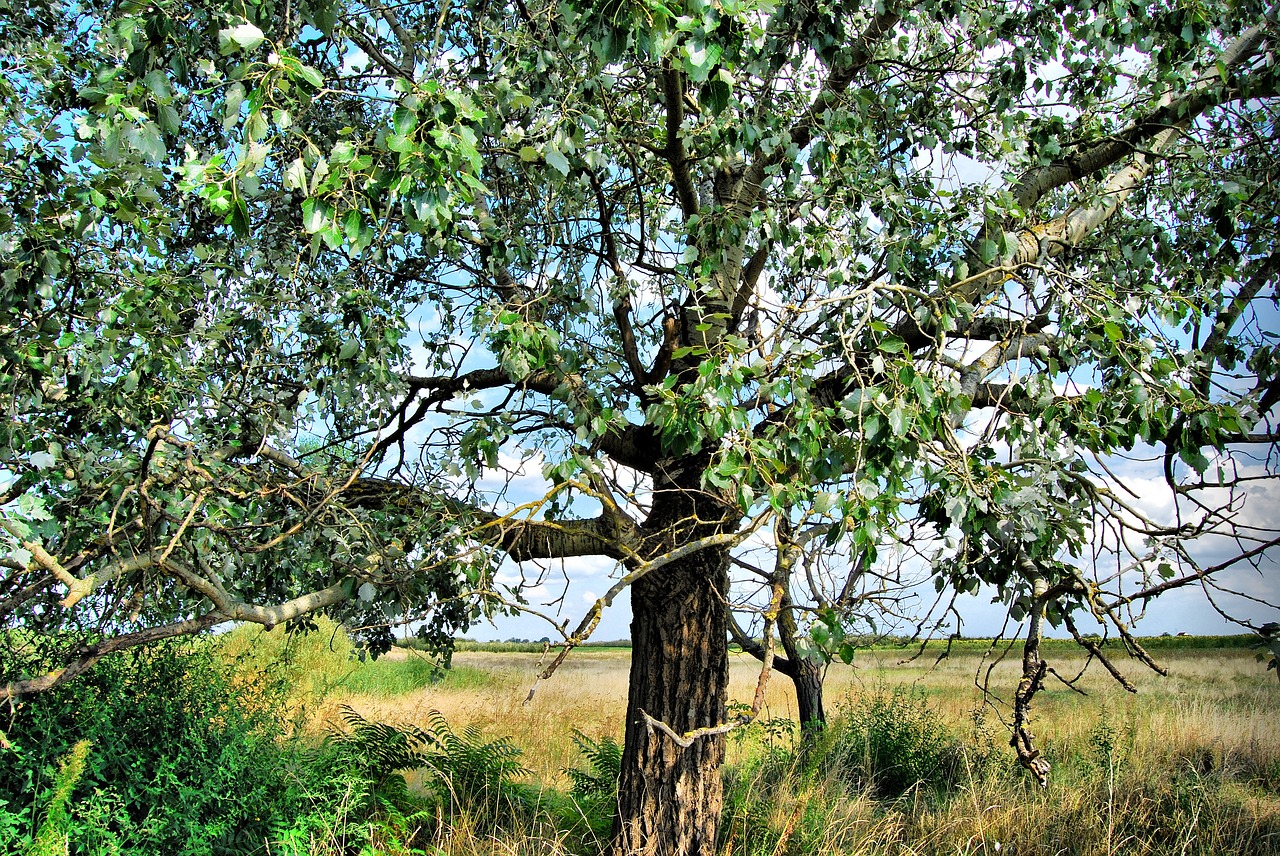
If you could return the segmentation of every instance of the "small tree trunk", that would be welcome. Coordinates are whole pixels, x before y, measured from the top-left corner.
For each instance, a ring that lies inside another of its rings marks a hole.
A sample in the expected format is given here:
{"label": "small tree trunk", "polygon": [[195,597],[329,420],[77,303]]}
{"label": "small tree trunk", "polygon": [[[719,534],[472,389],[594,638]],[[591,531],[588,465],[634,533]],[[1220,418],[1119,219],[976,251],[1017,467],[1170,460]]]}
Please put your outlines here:
{"label": "small tree trunk", "polygon": [[[789,594],[785,594],[782,601],[777,627],[779,639],[787,656],[784,672],[793,682],[796,693],[802,738],[807,742],[825,729],[826,717],[823,702],[824,663],[802,654],[799,648],[799,630]],[[789,546],[784,554],[780,555],[777,572],[789,576],[799,552],[794,546]]]}
{"label": "small tree trunk", "polygon": [[698,737],[686,748],[645,723],[644,712],[680,733],[721,724],[725,715],[728,671],[725,608],[728,554],[725,550],[707,549],[657,570],[637,581],[632,588],[632,664],[617,817],[614,828],[613,856],[713,856],[723,799],[720,769],[725,753],[724,735]]}
{"label": "small tree trunk", "polygon": [[824,730],[826,723],[826,718],[823,702],[823,675],[822,664],[812,659],[805,658],[794,661],[794,671],[790,673],[796,691],[802,736],[807,739],[814,737]]}

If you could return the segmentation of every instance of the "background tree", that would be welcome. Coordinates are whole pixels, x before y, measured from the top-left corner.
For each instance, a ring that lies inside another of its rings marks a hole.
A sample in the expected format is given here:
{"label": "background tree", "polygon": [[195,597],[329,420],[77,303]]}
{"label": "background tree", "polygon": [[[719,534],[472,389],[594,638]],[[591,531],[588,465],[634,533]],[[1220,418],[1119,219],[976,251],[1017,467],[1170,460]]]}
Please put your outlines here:
{"label": "background tree", "polygon": [[[420,621],[439,647],[483,610],[523,606],[493,584],[496,565],[603,555],[619,562],[619,582],[565,639],[565,652],[584,639],[620,590],[630,587],[634,643],[615,852],[711,853],[722,798],[730,559],[753,538],[778,545],[781,572],[798,533],[819,526],[830,549],[861,556],[904,520],[933,527],[930,573],[943,597],[989,585],[1028,630],[1011,725],[1020,761],[1044,777],[1026,718],[1048,668],[1036,647],[1045,621],[1077,632],[1072,613],[1092,613],[1140,655],[1128,614],[1175,587],[1202,585],[1276,547],[1275,525],[1248,504],[1275,476],[1276,124],[1275,10],[1262,5],[951,2],[838,4],[765,0],[458,3],[239,2],[195,7],[165,1],[149,4],[25,4],[0,22],[4,156],[0,161],[0,389],[10,419],[0,429],[6,559],[0,622],[25,629],[79,628],[94,635],[58,672],[8,677],[7,699],[67,680],[113,650],[238,620],[272,625],[329,609],[388,645],[387,625]],[[1149,520],[1109,473],[1115,454],[1149,449],[1161,457],[1176,516]],[[791,582],[772,571],[761,637],[771,647]],[[1231,543],[1229,555],[1205,565],[1187,544],[1196,535]],[[539,466],[547,489],[533,498],[500,485]]]}

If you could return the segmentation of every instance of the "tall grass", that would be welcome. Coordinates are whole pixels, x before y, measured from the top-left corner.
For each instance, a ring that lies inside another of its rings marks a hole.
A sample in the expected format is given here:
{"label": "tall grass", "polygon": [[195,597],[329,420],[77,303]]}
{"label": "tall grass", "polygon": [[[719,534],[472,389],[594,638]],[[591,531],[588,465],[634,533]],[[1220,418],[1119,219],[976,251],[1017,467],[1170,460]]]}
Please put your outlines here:
{"label": "tall grass", "polygon": [[[1187,742],[1168,742],[1169,734],[1145,734],[1138,719],[1103,709],[1080,739],[1064,744],[1048,790],[1037,789],[1013,767],[999,735],[977,716],[968,734],[955,723],[945,723],[922,695],[876,689],[839,713],[819,745],[808,751],[785,750],[743,756],[729,769],[723,852],[753,856],[796,854],[1082,854],[1199,854],[1203,856],[1280,853],[1280,794],[1273,776],[1277,745],[1253,744],[1249,763],[1198,770],[1186,763]],[[892,721],[874,718],[877,712],[893,713]]]}
{"label": "tall grass", "polygon": [[[834,719],[822,744],[805,752],[797,746],[794,699],[787,680],[771,680],[764,721],[730,740],[722,854],[792,854],[1130,854],[1272,854],[1280,852],[1280,749],[1280,689],[1246,649],[1209,650],[1190,647],[1165,651],[1170,679],[1130,670],[1141,693],[1132,697],[1101,672],[1087,674],[1080,685],[1089,695],[1054,686],[1037,698],[1035,732],[1055,768],[1044,792],[1027,780],[1013,761],[998,702],[988,707],[977,684],[992,662],[978,649],[933,665],[933,658],[903,661],[899,650],[860,653],[856,669],[833,668],[826,681]],[[475,690],[434,687],[399,698],[349,699],[385,716],[433,705],[457,724],[480,722],[492,734],[512,734],[533,774],[529,781],[565,793],[575,781],[560,771],[587,763],[576,755],[572,727],[587,730],[593,742],[621,735],[628,658],[616,652],[578,652],[523,705],[540,657],[516,653],[462,652],[455,662],[490,674],[490,685]],[[553,826],[513,830],[501,841],[514,852],[537,851],[520,835],[548,835],[547,850],[574,845]],[[755,663],[740,657],[732,666],[731,693],[748,698],[756,678]],[[444,852],[460,856],[497,851],[483,838],[451,839]],[[994,667],[991,688],[997,692],[1016,686],[1017,664],[1012,661]],[[1065,648],[1054,657],[1060,672],[1070,675],[1084,663]]]}
{"label": "tall grass", "polygon": [[[56,762],[71,746],[47,748],[43,789],[0,804],[0,837],[22,850],[35,842],[41,807],[66,806],[49,824],[86,852],[150,853],[141,820],[161,818],[179,833],[197,813],[200,835],[169,836],[191,853],[243,852],[325,856],[357,852],[441,856],[598,854],[605,844],[614,808],[629,653],[611,650],[578,651],[549,682],[536,679],[546,658],[513,651],[461,651],[447,672],[413,652],[395,651],[375,662],[360,660],[339,627],[324,625],[301,637],[243,629],[193,648],[119,661],[96,704],[117,710],[95,728],[83,782],[68,802],[58,804]],[[1166,680],[1134,672],[1140,695],[1131,697],[1100,673],[1079,682],[1088,696],[1057,686],[1036,697],[1036,740],[1054,765],[1049,789],[1036,788],[1014,764],[999,704],[986,704],[979,683],[990,675],[992,689],[1011,689],[1018,667],[976,647],[939,663],[890,650],[861,652],[854,668],[834,667],[827,677],[829,727],[818,741],[801,743],[789,681],[771,680],[762,719],[730,735],[720,853],[732,856],[1005,854],[1255,856],[1280,852],[1280,690],[1247,650],[1170,649],[1163,654],[1173,674]],[[153,728],[186,717],[182,728],[146,747],[164,750],[135,791],[156,804],[144,814],[127,804],[107,765],[122,765],[141,750],[114,737],[140,710]],[[731,666],[730,693],[740,699],[755,691],[756,663],[738,655]],[[204,761],[202,794],[170,775],[172,755]],[[69,708],[53,706],[31,720],[54,735]],[[1068,675],[1082,664],[1065,650],[1054,654],[1055,668]],[[271,730],[282,709],[295,721],[292,731]],[[18,735],[33,748],[36,730]],[[5,805],[22,810],[6,821]]]}

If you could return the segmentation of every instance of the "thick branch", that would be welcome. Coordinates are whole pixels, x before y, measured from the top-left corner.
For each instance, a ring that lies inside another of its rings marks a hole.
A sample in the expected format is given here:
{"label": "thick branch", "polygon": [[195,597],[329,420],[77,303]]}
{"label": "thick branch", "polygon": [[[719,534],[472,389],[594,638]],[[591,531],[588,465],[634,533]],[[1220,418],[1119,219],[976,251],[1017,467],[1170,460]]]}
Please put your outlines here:
{"label": "thick branch", "polygon": [[[1028,211],[1046,194],[1073,181],[1091,175],[1116,163],[1135,152],[1141,145],[1171,127],[1186,127],[1193,118],[1222,102],[1219,68],[1215,67],[1204,73],[1190,89],[1178,94],[1171,89],[1146,116],[1123,131],[1085,148],[1076,154],[1031,171],[1024,175],[1012,189],[1013,196],[1023,210]],[[1263,44],[1269,24],[1264,21],[1252,27],[1238,38],[1219,58],[1222,68],[1229,72],[1235,71],[1255,56]]]}
{"label": "thick branch", "polygon": [[633,568],[615,583],[604,595],[596,600],[580,622],[574,632],[567,637],[560,651],[550,665],[539,674],[526,699],[526,703],[533,698],[539,682],[551,677],[573,649],[587,640],[596,629],[605,609],[609,607],[620,593],[640,579],[653,571],[706,549],[734,547],[751,535],[761,524],[765,518],[761,516],[750,526],[742,531],[716,534],[697,539],[646,561],[640,559],[632,552],[625,559]]}
{"label": "thick branch", "polygon": [[[1128,158],[1129,163],[1112,174],[1099,191],[1100,202],[1073,209],[1054,220],[1019,232],[1013,253],[985,267],[978,263],[975,250],[967,260],[971,270],[979,271],[955,289],[960,298],[975,305],[988,290],[1004,281],[1008,270],[1049,257],[1055,257],[1076,246],[1114,215],[1125,200],[1146,178],[1157,158],[1179,140],[1184,132],[1203,112],[1243,95],[1242,89],[1222,87],[1216,63],[1213,70],[1202,75],[1186,94],[1176,97],[1170,90],[1148,115],[1120,134],[1105,139],[1072,158],[1041,168],[1024,177],[1013,189],[1013,195],[1026,213],[1048,192],[1078,178],[1095,174]],[[1219,57],[1219,64],[1234,72],[1259,53],[1271,24],[1263,22],[1249,29]],[[982,234],[988,237],[1003,229],[1002,223],[987,223]]]}
{"label": "thick branch", "polygon": [[[405,381],[413,393],[422,394],[426,409],[422,408],[398,427],[396,433],[379,441],[379,450],[388,448],[433,406],[442,405],[460,393],[477,390],[508,388],[521,389],[549,396],[564,388],[585,408],[593,409],[594,396],[581,377],[575,374],[563,374],[547,370],[536,371],[519,380],[514,380],[504,368],[495,367],[475,370],[457,375],[428,377],[404,376]],[[622,465],[646,472],[652,471],[657,454],[651,449],[650,429],[641,425],[630,424],[613,428],[596,438],[597,448]]]}
{"label": "thick branch", "polygon": [[666,143],[664,154],[672,172],[672,184],[685,221],[698,213],[699,205],[688,163],[682,135],[682,128],[684,117],[684,75],[668,60],[664,60],[662,70],[662,85],[666,111]]}
{"label": "thick branch", "polygon": [[0,687],[0,702],[50,689],[68,681],[87,670],[108,654],[168,638],[195,634],[226,621],[226,617],[215,612],[198,618],[186,620],[110,638],[81,649],[67,665],[37,677],[10,683]]}

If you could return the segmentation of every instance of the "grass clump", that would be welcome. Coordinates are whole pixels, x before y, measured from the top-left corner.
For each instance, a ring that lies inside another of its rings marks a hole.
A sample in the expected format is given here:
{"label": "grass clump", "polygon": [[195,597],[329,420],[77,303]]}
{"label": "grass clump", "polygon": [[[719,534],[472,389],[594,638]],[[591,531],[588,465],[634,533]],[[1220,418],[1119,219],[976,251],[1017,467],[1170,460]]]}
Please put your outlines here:
{"label": "grass clump", "polygon": [[390,698],[410,693],[429,686],[453,689],[480,689],[493,684],[492,676],[484,670],[456,665],[446,669],[418,654],[411,653],[406,657],[393,659],[386,657],[354,663],[333,686],[349,694],[381,698]]}
{"label": "grass clump", "polygon": [[921,688],[896,686],[891,689],[881,685],[848,705],[838,713],[819,750],[824,766],[856,787],[868,787],[880,798],[898,798],[918,787],[940,793],[955,782],[961,765],[962,746],[930,704]]}

